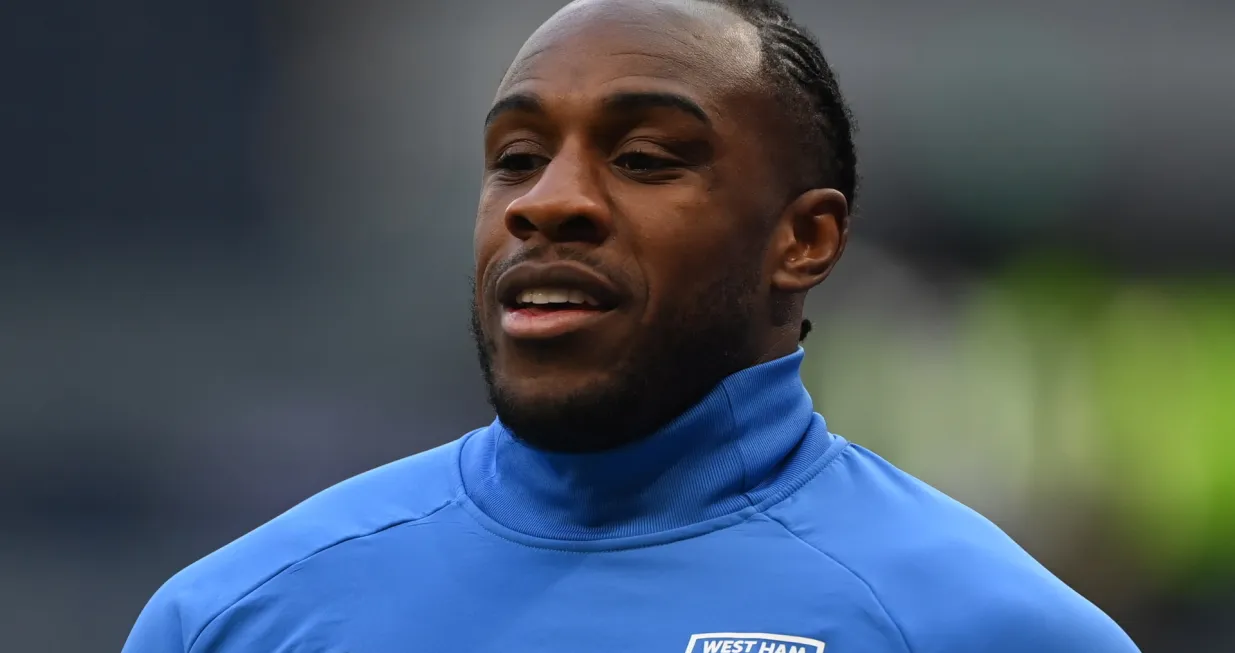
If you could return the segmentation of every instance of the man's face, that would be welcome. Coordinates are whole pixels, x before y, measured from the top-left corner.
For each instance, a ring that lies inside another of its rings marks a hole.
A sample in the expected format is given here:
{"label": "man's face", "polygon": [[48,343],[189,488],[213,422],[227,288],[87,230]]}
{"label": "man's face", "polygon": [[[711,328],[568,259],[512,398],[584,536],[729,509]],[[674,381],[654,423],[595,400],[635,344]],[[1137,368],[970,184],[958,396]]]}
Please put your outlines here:
{"label": "man's face", "polygon": [[766,353],[770,305],[765,256],[772,222],[788,200],[786,186],[773,172],[776,108],[770,93],[759,84],[760,48],[754,28],[722,8],[693,0],[602,0],[571,5],[548,22],[527,42],[502,83],[485,129],[485,169],[475,232],[476,269],[474,327],[482,365],[499,418],[522,439],[549,450],[586,451],[616,446],[655,429],[696,402],[723,377],[755,362]]}

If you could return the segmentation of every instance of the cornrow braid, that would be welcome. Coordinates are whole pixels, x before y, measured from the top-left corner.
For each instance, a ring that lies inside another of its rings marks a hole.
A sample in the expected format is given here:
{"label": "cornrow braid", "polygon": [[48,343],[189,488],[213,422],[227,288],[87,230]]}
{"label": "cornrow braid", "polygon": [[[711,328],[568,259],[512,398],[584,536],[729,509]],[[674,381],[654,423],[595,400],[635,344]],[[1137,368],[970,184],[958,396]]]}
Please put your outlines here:
{"label": "cornrow braid", "polygon": [[[793,20],[785,6],[778,0],[704,0],[730,9],[757,28],[760,37],[765,67],[781,101],[790,112],[802,136],[803,157],[808,167],[806,173],[811,187],[830,187],[842,192],[853,214],[859,179],[854,134],[856,128],[852,114],[843,97],[836,78],[815,37]],[[808,319],[802,321],[798,342],[804,341],[813,327]]]}
{"label": "cornrow braid", "polygon": [[853,139],[855,128],[853,116],[845,101],[834,73],[824,56],[816,38],[793,20],[785,6],[779,0],[704,0],[730,9],[756,27],[761,40],[765,67],[783,104],[791,111],[802,135],[803,154],[811,168],[808,173],[812,184],[835,188],[845,196],[852,214],[855,205],[858,182],[856,150]]}

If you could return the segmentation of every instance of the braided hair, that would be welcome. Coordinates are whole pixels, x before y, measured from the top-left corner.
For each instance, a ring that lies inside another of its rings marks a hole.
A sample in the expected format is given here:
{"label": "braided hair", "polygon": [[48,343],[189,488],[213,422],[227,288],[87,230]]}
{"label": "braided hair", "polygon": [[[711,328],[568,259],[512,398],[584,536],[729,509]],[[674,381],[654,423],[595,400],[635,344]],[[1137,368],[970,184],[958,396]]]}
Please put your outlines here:
{"label": "braided hair", "polygon": [[[799,133],[808,187],[830,187],[842,192],[852,212],[855,203],[858,180],[856,151],[853,138],[855,127],[852,114],[843,97],[834,73],[825,58],[817,41],[808,31],[793,20],[784,4],[778,0],[705,0],[733,11],[755,27],[760,37],[765,71],[779,100],[789,112]],[[811,329],[810,321],[803,320],[798,341],[804,340]]]}

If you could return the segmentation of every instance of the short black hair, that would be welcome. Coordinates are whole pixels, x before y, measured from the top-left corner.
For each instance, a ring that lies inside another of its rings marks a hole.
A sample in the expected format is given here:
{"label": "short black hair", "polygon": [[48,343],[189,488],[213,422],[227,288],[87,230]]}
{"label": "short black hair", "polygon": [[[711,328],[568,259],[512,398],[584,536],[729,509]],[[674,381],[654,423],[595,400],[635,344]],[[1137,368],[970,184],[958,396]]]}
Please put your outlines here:
{"label": "short black hair", "polygon": [[813,168],[808,174],[812,183],[834,188],[844,194],[852,214],[854,208],[858,183],[857,160],[854,139],[855,125],[852,114],[842,95],[835,75],[823,54],[816,38],[792,18],[784,4],[778,0],[703,0],[730,9],[756,28],[761,41],[764,68],[782,103],[792,112],[801,132],[806,160]]}
{"label": "short black hair", "polygon": [[[733,11],[757,29],[761,43],[764,67],[782,104],[790,111],[802,136],[803,156],[811,169],[807,172],[810,182],[834,188],[844,194],[851,214],[855,207],[858,182],[857,160],[854,136],[856,125],[836,78],[815,37],[793,19],[788,10],[780,0],[704,0]],[[798,342],[804,341],[812,329],[810,320],[802,320]]]}

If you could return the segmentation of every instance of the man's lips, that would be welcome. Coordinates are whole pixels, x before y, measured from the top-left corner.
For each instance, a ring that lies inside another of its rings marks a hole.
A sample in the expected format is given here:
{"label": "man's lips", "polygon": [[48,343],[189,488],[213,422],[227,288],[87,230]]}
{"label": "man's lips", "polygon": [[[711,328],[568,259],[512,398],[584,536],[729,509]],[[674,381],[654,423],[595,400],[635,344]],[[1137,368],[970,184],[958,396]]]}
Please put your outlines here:
{"label": "man's lips", "polygon": [[577,290],[592,298],[600,309],[613,309],[624,299],[624,293],[611,281],[584,265],[567,261],[547,263],[521,263],[502,273],[496,283],[496,298],[504,307],[516,307],[521,293],[528,290],[545,289]]}
{"label": "man's lips", "polygon": [[613,282],[585,266],[573,262],[564,261],[544,264],[526,263],[514,266],[499,277],[496,284],[496,296],[501,305],[501,328],[508,336],[518,339],[545,339],[557,337],[589,326],[608,315],[622,303],[624,295]]}
{"label": "man's lips", "polygon": [[501,317],[502,331],[513,339],[538,340],[554,338],[588,327],[611,314],[612,310],[607,310],[592,308],[554,308],[548,309],[536,307],[503,307]]}

